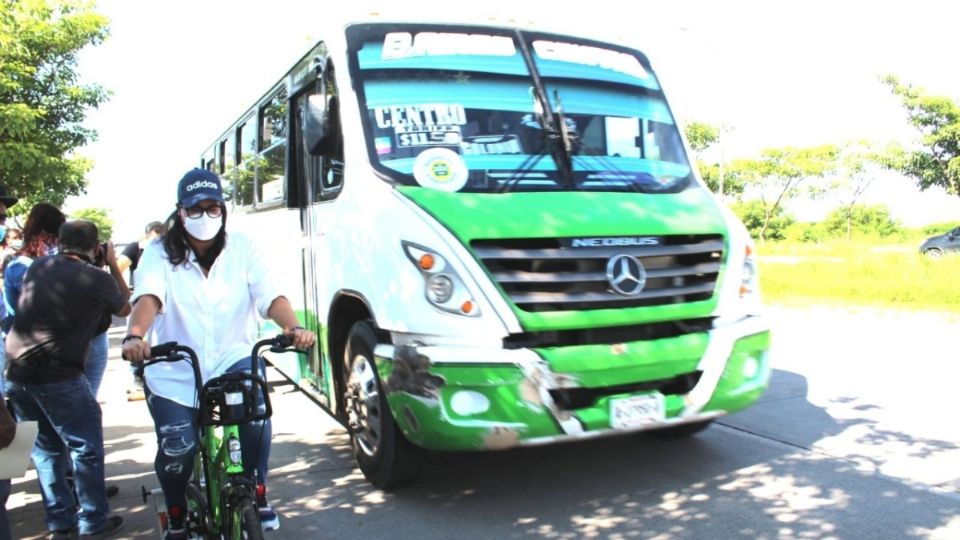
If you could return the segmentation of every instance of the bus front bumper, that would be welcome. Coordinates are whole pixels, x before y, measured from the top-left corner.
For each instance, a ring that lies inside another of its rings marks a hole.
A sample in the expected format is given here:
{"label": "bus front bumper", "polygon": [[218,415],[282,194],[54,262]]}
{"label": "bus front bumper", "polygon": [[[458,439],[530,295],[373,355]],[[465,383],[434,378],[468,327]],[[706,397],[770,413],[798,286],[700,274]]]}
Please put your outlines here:
{"label": "bus front bumper", "polygon": [[[424,448],[443,450],[500,449],[598,437],[704,421],[747,407],[758,399],[769,383],[769,329],[763,317],[747,317],[702,333],[648,341],[597,346],[556,347],[545,349],[515,349],[418,345],[377,345],[375,352],[377,366],[393,417],[408,440]],[[625,427],[612,418],[618,402],[638,395],[662,396],[662,414]],[[692,382],[679,392],[655,389],[658,380],[663,388],[677,388],[676,381]],[[567,398],[587,395],[587,400]]]}

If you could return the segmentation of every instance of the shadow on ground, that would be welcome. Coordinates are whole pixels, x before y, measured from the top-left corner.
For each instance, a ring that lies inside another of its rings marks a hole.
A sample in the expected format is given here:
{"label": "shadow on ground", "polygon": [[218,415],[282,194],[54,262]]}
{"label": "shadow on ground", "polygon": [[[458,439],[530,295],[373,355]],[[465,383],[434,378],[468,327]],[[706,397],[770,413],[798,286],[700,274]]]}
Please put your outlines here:
{"label": "shadow on ground", "polygon": [[[810,403],[806,378],[796,373],[776,369],[768,392],[757,406],[724,419],[696,437],[667,441],[647,434],[492,453],[429,453],[419,483],[388,493],[372,488],[354,467],[347,434],[293,387],[271,377],[275,410],[270,496],[283,519],[280,530],[267,538],[506,538],[787,538],[872,538],[945,537],[958,530],[958,497],[915,482],[909,483],[885,473],[881,457],[870,450],[894,445],[918,459],[935,460],[958,446],[939,440],[925,440],[882,429],[874,417],[875,406],[860,399],[841,397],[827,407]],[[105,414],[105,423],[124,417],[138,420],[106,425],[110,482],[120,485],[121,493],[112,503],[114,511],[127,519],[126,538],[157,537],[153,503],[141,500],[140,486],[155,487],[152,464],[155,441],[146,407],[108,401],[105,407],[122,407],[126,416]],[[16,538],[42,538],[42,511],[34,479],[16,481],[22,504],[11,511]],[[826,412],[836,407],[844,411],[842,417]]]}

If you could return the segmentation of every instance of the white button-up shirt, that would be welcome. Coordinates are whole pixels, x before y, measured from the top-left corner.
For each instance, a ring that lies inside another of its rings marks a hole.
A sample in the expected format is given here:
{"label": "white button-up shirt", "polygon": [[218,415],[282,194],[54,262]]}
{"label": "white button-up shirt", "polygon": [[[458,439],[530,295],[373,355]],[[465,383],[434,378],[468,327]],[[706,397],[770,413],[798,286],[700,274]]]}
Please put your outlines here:
{"label": "white button-up shirt", "polygon": [[[272,271],[277,262],[269,260],[249,237],[238,231],[230,231],[222,251],[205,277],[193,251],[188,249],[188,262],[175,266],[171,265],[159,238],[145,248],[137,268],[137,283],[132,302],[148,294],[160,299],[161,308],[151,327],[152,345],[174,341],[192,348],[198,353],[203,381],[222,374],[238,361],[249,357],[258,332],[258,314],[265,319],[271,303],[280,296],[286,297]],[[188,361],[156,364],[148,367],[145,379],[152,393],[190,407],[196,406],[194,376]]]}

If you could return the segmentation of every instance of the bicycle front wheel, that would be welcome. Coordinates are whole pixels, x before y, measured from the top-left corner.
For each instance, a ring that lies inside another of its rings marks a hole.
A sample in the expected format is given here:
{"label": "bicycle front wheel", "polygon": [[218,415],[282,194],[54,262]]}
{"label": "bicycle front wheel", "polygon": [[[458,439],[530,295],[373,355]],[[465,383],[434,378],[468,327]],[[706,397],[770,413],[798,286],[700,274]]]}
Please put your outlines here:
{"label": "bicycle front wheel", "polygon": [[248,497],[242,497],[236,500],[230,511],[229,521],[230,525],[230,540],[263,540],[263,534],[259,518],[258,511],[252,499]]}

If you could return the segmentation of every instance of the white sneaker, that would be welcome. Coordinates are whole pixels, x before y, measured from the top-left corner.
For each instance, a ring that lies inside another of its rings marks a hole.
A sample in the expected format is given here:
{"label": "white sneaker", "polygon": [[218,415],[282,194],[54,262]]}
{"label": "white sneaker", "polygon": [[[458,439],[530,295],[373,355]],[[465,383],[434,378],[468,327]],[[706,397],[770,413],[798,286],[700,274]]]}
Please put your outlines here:
{"label": "white sneaker", "polygon": [[265,504],[264,506],[258,506],[258,511],[262,529],[265,531],[274,531],[279,529],[279,517],[269,504]]}

